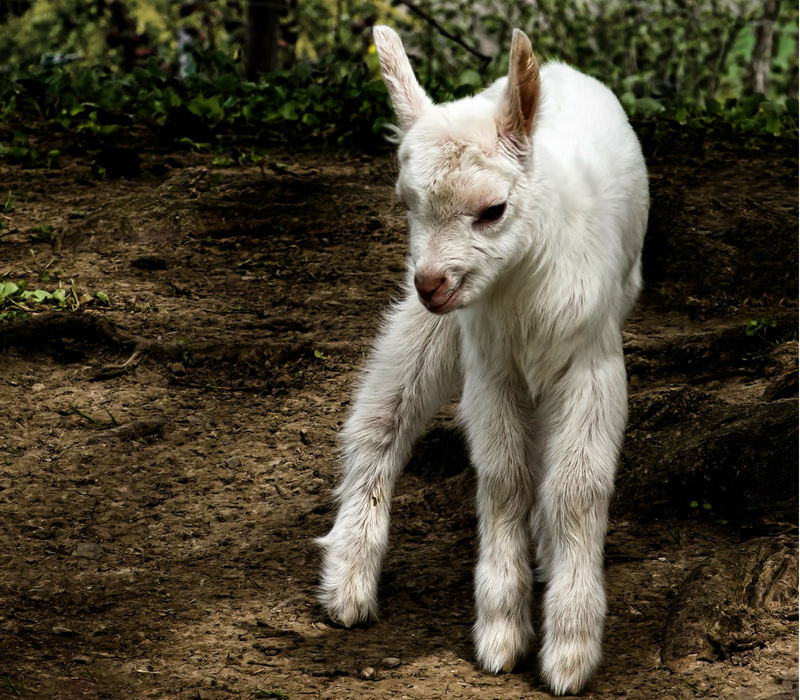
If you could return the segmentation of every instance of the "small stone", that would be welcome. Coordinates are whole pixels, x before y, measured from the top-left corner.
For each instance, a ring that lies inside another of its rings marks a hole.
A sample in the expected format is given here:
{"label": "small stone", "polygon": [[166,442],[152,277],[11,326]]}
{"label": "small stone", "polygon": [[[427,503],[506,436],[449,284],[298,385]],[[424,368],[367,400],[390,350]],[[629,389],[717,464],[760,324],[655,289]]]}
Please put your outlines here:
{"label": "small stone", "polygon": [[31,388],[31,392],[34,393],[39,393],[45,390],[45,385],[41,383],[35,383]]}
{"label": "small stone", "polygon": [[79,542],[76,546],[73,556],[85,558],[94,560],[102,557],[104,553],[103,547],[95,542]]}
{"label": "small stone", "polygon": [[381,660],[381,665],[385,668],[394,668],[400,665],[401,663],[400,659],[395,657],[388,657]]}
{"label": "small stone", "polygon": [[93,658],[86,656],[79,655],[73,657],[72,662],[78,664],[87,665],[91,665],[93,662]]}
{"label": "small stone", "polygon": [[70,637],[75,635],[74,631],[68,628],[59,626],[54,626],[51,631],[56,636]]}
{"label": "small stone", "polygon": [[376,676],[376,670],[372,667],[367,667],[360,672],[360,678],[367,680],[374,680]]}
{"label": "small stone", "polygon": [[242,463],[240,459],[235,456],[233,456],[226,459],[225,463],[228,468],[233,469],[240,467]]}
{"label": "small stone", "polygon": [[316,663],[323,663],[326,661],[326,657],[319,655],[317,655],[312,657],[312,661]]}
{"label": "small stone", "polygon": [[177,376],[186,376],[186,370],[183,364],[179,362],[171,364],[170,369],[173,374]]}
{"label": "small stone", "polygon": [[274,383],[276,388],[285,388],[290,386],[294,383],[290,375],[286,373],[284,373],[277,378]]}

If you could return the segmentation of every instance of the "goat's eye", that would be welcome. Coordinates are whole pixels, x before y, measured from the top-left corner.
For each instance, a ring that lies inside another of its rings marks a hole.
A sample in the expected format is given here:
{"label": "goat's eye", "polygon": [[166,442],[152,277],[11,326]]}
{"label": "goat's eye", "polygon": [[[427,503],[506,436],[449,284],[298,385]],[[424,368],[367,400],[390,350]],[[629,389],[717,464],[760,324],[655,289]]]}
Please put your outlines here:
{"label": "goat's eye", "polygon": [[506,210],[506,203],[504,203],[492,206],[484,210],[477,218],[476,223],[481,224],[488,224],[493,223],[501,219]]}

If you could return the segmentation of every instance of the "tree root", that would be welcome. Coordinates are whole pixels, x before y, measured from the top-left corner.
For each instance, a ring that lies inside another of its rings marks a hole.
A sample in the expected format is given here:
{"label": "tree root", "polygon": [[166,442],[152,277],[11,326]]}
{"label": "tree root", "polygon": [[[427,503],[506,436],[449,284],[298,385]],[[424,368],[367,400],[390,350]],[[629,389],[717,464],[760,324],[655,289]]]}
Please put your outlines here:
{"label": "tree root", "polygon": [[99,314],[56,312],[47,312],[32,317],[3,325],[0,330],[0,349],[14,346],[21,347],[36,346],[43,341],[66,338],[121,347],[129,347],[135,345],[138,340],[120,330],[110,321]]}
{"label": "tree root", "polygon": [[48,312],[0,326],[0,349],[11,347],[41,348],[43,342],[65,338],[122,349],[133,349],[130,356],[124,363],[105,365],[92,379],[96,381],[108,379],[134,371],[145,357],[150,357],[165,362],[185,362],[198,363],[209,361],[281,365],[311,354],[316,350],[350,353],[364,349],[348,343],[329,343],[317,346],[310,340],[293,342],[271,340],[260,342],[195,341],[180,343],[173,341],[165,342],[145,339],[128,333],[100,314],[92,313]]}
{"label": "tree root", "polygon": [[694,570],[681,587],[668,617],[662,649],[662,662],[674,672],[685,670],[699,662],[712,662],[728,658],[731,653],[767,644],[781,633],[783,618],[797,611],[797,589],[798,561],[796,536],[757,538],[718,553]]}
{"label": "tree root", "polygon": [[91,435],[86,441],[86,445],[115,440],[123,442],[148,436],[156,433],[161,434],[166,421],[160,418],[155,420],[137,420],[106,430]]}

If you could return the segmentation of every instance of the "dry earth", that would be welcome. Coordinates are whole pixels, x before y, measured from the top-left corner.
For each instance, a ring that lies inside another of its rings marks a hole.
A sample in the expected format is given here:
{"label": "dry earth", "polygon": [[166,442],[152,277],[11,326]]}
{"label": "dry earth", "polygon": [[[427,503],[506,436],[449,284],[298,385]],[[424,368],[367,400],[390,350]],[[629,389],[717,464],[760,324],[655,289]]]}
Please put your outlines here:
{"label": "dry earth", "polygon": [[[490,676],[477,670],[469,634],[473,615],[471,575],[475,553],[474,483],[449,406],[442,409],[399,484],[380,595],[383,618],[371,627],[343,630],[330,625],[313,597],[320,558],[312,540],[328,531],[334,515],[329,495],[338,475],[334,448],[360,364],[404,272],[405,235],[402,214],[393,204],[390,158],[285,151],[268,168],[214,170],[207,156],[161,151],[143,131],[130,140],[149,162],[141,176],[101,183],[86,176],[99,145],[77,143],[58,171],[38,172],[0,165],[0,183],[19,198],[0,240],[0,274],[50,290],[73,279],[78,293],[104,291],[111,305],[83,304],[79,315],[111,320],[126,338],[90,333],[85,325],[48,335],[47,326],[0,325],[0,504],[0,696],[69,700],[81,698],[545,698],[534,655],[511,675]],[[646,147],[651,173],[653,211],[646,255],[647,289],[625,330],[632,414],[607,543],[608,618],[603,666],[583,697],[597,699],[796,698],[798,685],[797,514],[797,147],[769,151],[691,141]],[[744,335],[745,320],[766,317],[778,322],[769,343]],[[99,428],[75,409],[103,424],[146,421],[133,436]],[[40,222],[56,226],[54,242],[35,242],[29,230]],[[142,341],[128,370],[110,369],[134,355],[134,339]]]}

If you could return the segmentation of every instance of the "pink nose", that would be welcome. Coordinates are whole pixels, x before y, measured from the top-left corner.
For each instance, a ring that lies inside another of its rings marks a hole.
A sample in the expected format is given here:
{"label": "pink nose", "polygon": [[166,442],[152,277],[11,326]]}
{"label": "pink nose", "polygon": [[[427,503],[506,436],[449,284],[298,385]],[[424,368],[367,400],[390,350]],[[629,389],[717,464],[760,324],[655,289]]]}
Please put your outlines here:
{"label": "pink nose", "polygon": [[448,284],[448,278],[446,275],[442,276],[436,275],[431,276],[416,274],[414,280],[414,282],[420,298],[429,303],[437,293],[446,289]]}

